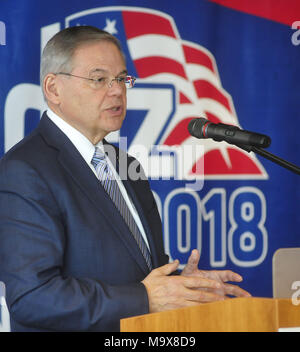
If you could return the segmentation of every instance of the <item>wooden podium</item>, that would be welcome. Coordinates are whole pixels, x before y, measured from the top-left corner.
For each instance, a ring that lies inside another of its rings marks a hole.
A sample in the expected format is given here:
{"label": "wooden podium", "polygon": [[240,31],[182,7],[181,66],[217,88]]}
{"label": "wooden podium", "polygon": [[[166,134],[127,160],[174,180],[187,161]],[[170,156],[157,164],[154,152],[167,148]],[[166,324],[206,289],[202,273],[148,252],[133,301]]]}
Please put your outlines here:
{"label": "wooden podium", "polygon": [[276,332],[280,328],[300,327],[300,305],[293,305],[291,299],[251,298],[235,298],[212,303],[201,304],[197,306],[149,314],[122,319],[120,323],[121,327],[121,332]]}

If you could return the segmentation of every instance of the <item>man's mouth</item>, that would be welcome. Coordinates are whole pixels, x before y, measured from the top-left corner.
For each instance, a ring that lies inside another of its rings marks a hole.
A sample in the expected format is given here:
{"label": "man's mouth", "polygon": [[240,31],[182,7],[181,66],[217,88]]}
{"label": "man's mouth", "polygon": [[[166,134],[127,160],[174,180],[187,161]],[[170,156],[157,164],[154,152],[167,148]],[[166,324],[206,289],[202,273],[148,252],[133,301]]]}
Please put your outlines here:
{"label": "man's mouth", "polygon": [[121,105],[115,105],[117,106],[112,106],[107,108],[106,110],[117,111],[119,111],[121,109]]}
{"label": "man's mouth", "polygon": [[123,111],[122,105],[115,105],[117,106],[112,106],[106,109],[106,112],[107,110],[110,114],[115,116],[120,115],[124,112]]}

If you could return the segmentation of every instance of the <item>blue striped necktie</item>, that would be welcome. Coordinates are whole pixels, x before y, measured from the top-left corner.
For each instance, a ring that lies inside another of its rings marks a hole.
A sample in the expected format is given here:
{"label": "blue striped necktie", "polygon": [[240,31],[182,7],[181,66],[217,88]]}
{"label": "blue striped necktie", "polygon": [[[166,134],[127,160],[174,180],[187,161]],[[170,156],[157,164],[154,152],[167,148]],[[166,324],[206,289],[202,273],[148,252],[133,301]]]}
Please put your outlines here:
{"label": "blue striped necktie", "polygon": [[95,169],[99,180],[107,193],[120,213],[137,243],[145,259],[149,269],[151,272],[152,268],[151,256],[147,246],[132,215],[120,190],[117,182],[112,171],[109,166],[107,162],[106,157],[104,153],[100,148],[96,147],[94,155],[91,162]]}

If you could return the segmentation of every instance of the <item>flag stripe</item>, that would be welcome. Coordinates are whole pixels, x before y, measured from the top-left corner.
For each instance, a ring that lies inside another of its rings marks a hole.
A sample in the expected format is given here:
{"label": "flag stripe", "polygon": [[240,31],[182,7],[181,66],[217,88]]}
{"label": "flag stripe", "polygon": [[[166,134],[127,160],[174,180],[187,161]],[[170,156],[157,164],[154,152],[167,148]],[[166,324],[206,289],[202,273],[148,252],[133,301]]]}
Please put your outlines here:
{"label": "flag stripe", "polygon": [[216,75],[206,67],[204,66],[193,64],[187,64],[186,66],[186,70],[188,78],[190,81],[203,80],[208,81],[213,85],[217,87],[221,88],[221,83],[218,76]]}
{"label": "flag stripe", "polygon": [[179,93],[179,104],[192,104],[192,102],[184,93],[180,92]]}
{"label": "flag stripe", "polygon": [[154,14],[139,12],[127,11],[123,11],[123,21],[126,35],[128,40],[129,39],[146,34],[152,33],[153,34],[165,35],[176,38],[176,35],[171,25],[169,20],[161,16]]}
{"label": "flag stripe", "polygon": [[127,42],[130,53],[133,60],[151,56],[160,56],[172,59],[179,62],[183,64],[185,63],[185,59],[181,44],[177,39],[172,38],[165,36],[148,34],[141,36],[129,40]]}
{"label": "flag stripe", "polygon": [[210,98],[217,101],[224,106],[231,112],[232,112],[229,102],[228,98],[217,88],[210,83],[210,82],[203,80],[198,80],[194,82],[194,86],[196,90],[198,98]]}
{"label": "flag stripe", "polygon": [[186,139],[190,137],[190,134],[188,130],[188,125],[190,121],[197,117],[189,117],[180,121],[173,129],[166,139],[164,143],[164,145],[170,145],[168,146],[175,145],[179,145],[183,143]]}
{"label": "flag stripe", "polygon": [[214,73],[215,73],[214,64],[213,60],[203,51],[200,50],[187,45],[182,45],[185,57],[187,63],[191,63],[204,66],[210,70]]}
{"label": "flag stripe", "polygon": [[136,72],[137,71],[140,78],[145,78],[152,75],[162,72],[166,72],[175,74],[184,78],[187,79],[187,77],[183,65],[171,59],[166,58],[162,57],[148,57],[136,60],[135,61]]}

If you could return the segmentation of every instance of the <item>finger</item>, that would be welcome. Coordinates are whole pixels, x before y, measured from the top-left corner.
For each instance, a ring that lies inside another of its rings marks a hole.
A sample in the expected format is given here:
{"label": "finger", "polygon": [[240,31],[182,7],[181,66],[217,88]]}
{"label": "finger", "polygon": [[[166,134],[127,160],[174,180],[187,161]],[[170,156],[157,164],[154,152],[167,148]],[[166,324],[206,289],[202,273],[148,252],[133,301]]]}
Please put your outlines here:
{"label": "finger", "polygon": [[227,270],[227,276],[228,280],[226,281],[239,282],[243,281],[243,277],[237,273],[233,272],[234,271]]}
{"label": "finger", "polygon": [[238,286],[230,284],[224,284],[224,288],[223,289],[226,295],[229,295],[237,297],[251,297],[251,294],[245,290],[241,288]]}
{"label": "finger", "polygon": [[195,289],[202,288],[212,288],[217,289],[222,287],[222,285],[218,282],[215,280],[205,278],[195,277],[182,277],[184,286],[187,288],[191,288]]}
{"label": "finger", "polygon": [[187,265],[194,266],[196,266],[197,267],[199,262],[200,256],[200,254],[198,250],[194,249],[191,253],[191,255],[189,257]]}
{"label": "finger", "polygon": [[196,290],[188,289],[185,295],[185,297],[186,299],[193,302],[204,303],[216,301],[221,301],[225,299],[225,296],[221,294],[218,294],[217,292],[204,289],[200,289]]}
{"label": "finger", "polygon": [[176,259],[174,262],[166,264],[158,268],[153,270],[152,273],[156,275],[161,275],[165,276],[169,275],[173,272],[177,270],[179,263],[178,259],[177,261]]}
{"label": "finger", "polygon": [[200,254],[198,250],[194,249],[188,259],[188,261],[182,272],[182,275],[187,275],[191,274],[198,269],[198,265],[200,257]]}
{"label": "finger", "polygon": [[216,270],[212,271],[211,272],[212,277],[218,276],[223,282],[229,282],[227,281],[235,282],[239,282],[243,281],[243,280],[242,276],[230,270],[221,270],[215,271]]}

